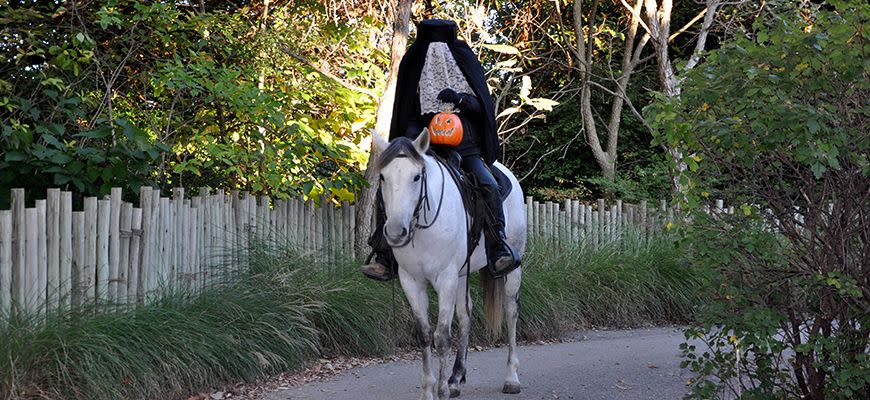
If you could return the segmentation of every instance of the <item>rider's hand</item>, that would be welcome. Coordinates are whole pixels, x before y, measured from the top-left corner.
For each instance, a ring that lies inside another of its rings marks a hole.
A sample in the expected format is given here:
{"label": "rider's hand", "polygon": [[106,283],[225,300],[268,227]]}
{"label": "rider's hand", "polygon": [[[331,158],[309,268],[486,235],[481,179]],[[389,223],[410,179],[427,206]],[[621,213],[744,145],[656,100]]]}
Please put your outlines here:
{"label": "rider's hand", "polygon": [[458,93],[452,89],[447,88],[443,90],[438,94],[437,99],[446,103],[451,103],[459,110],[463,112],[468,112],[479,113],[483,110],[481,104],[475,96],[467,93]]}
{"label": "rider's hand", "polygon": [[461,95],[452,89],[448,88],[443,90],[438,94],[437,99],[440,101],[447,103],[451,103],[455,105],[459,104],[461,97]]}

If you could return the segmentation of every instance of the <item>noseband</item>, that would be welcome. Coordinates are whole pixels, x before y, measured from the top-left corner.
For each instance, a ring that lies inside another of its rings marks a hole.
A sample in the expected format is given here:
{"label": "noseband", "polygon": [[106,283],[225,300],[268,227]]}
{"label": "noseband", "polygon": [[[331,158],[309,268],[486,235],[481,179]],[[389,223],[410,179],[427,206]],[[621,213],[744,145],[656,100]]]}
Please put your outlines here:
{"label": "noseband", "polygon": [[[420,214],[422,213],[424,222],[428,219],[428,214],[431,210],[431,206],[429,200],[429,195],[427,174],[427,170],[424,158],[424,163],[421,174],[421,185],[414,211],[412,223],[409,229],[408,239],[400,245],[391,247],[398,248],[404,247],[411,243],[413,248],[413,239],[417,229],[425,229],[431,227],[436,222],[442,208],[445,184],[444,166],[436,159],[436,163],[439,167],[442,179],[441,188],[438,204],[433,217],[428,224],[420,224]],[[395,158],[407,158],[407,154],[399,154]]]}

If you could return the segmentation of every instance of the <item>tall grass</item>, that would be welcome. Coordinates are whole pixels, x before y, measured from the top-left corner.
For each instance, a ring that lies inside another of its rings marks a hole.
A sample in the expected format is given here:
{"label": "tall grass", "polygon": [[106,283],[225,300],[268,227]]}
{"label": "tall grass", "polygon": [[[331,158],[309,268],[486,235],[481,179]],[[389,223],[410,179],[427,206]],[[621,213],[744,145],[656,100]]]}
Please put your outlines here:
{"label": "tall grass", "polygon": [[652,323],[681,323],[691,319],[693,310],[698,301],[697,291],[703,279],[687,262],[688,258],[666,237],[646,242],[630,235],[622,239],[604,244],[595,249],[583,242],[570,245],[542,244],[532,247],[526,256],[521,291],[521,310],[520,333],[523,338],[530,339],[557,336],[567,330],[592,326],[616,328],[632,327]]}
{"label": "tall grass", "polygon": [[[326,266],[312,263],[279,240],[258,241],[238,253],[225,273],[231,276],[193,296],[181,291],[145,306],[124,312],[96,313],[91,310],[56,312],[46,316],[9,318],[0,324],[0,393],[2,398],[103,399],[132,398],[177,398],[202,389],[303,366],[305,361],[325,354],[382,355],[413,344],[411,317],[399,284],[372,282],[359,274],[357,264],[349,260]],[[541,244],[529,248],[524,265],[521,305],[520,337],[529,340],[557,337],[568,330],[592,326],[629,327],[647,323],[683,322],[690,318],[699,280],[669,240],[646,242],[623,240],[593,250],[582,244],[563,245]],[[493,341],[484,334],[477,282],[473,278],[472,295],[476,304],[473,340],[479,343]]]}
{"label": "tall grass", "polygon": [[246,276],[233,285],[214,285],[194,298],[179,294],[127,312],[111,313],[96,313],[91,310],[51,314],[46,317],[29,316],[10,319],[0,335],[0,387],[5,398],[117,399],[126,398],[157,398],[178,397],[195,389],[241,379],[251,379],[265,373],[296,367],[317,352],[317,332],[307,321],[306,315],[322,305],[298,293],[290,292],[272,276]]}

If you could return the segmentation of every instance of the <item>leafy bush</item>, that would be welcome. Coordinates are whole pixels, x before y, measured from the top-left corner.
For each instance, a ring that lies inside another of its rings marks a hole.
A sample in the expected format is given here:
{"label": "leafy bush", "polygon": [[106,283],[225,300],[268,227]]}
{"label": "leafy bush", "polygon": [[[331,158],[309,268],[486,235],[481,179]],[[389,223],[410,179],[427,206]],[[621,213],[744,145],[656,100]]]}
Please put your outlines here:
{"label": "leafy bush", "polygon": [[[127,193],[138,193],[139,186],[208,186],[268,193],[274,197],[303,194],[333,194],[347,199],[361,182],[358,169],[367,156],[357,147],[363,127],[372,122],[376,98],[325,78],[286,52],[301,58],[308,53],[327,52],[346,61],[334,74],[360,87],[376,88],[383,76],[384,55],[368,43],[378,20],[362,16],[340,26],[317,19],[330,11],[318,2],[301,2],[274,8],[264,14],[260,4],[217,3],[195,8],[186,3],[144,2],[133,0],[103,0],[87,3],[17,2],[0,10],[0,117],[0,207],[10,187],[23,187],[37,191],[58,186],[88,195],[103,195],[112,186],[125,187]],[[293,24],[282,23],[302,14],[312,16]]]}
{"label": "leafy bush", "polygon": [[[785,9],[767,24],[759,18],[751,38],[740,38],[709,55],[705,66],[688,75],[680,101],[657,106],[655,120],[667,133],[661,140],[672,146],[680,146],[689,169],[683,177],[692,224],[686,227],[687,242],[696,264],[713,273],[710,304],[700,313],[698,324],[687,331],[687,337],[701,339],[706,348],[684,345],[688,364],[697,374],[693,398],[778,398],[845,399],[870,397],[870,277],[870,217],[867,206],[870,202],[870,67],[866,56],[870,50],[870,6],[863,2],[834,2],[827,8]],[[705,213],[701,205],[707,197],[720,198],[739,206],[737,215]]]}

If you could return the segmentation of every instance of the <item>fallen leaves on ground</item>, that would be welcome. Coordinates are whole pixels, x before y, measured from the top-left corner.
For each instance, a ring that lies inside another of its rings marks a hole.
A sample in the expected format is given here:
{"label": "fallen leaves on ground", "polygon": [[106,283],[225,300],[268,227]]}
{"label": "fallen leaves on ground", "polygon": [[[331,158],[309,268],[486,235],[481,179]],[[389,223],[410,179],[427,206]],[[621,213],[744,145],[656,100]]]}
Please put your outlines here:
{"label": "fallen leaves on ground", "polygon": [[362,367],[389,362],[418,360],[420,356],[415,353],[403,353],[379,358],[367,358],[338,356],[327,359],[323,358],[312,363],[305,369],[294,372],[287,372],[264,378],[252,383],[238,383],[232,386],[224,387],[209,393],[200,393],[189,397],[185,400],[259,400],[266,394],[278,390],[287,389],[307,383],[324,379],[341,373],[347,370]]}
{"label": "fallen leaves on ground", "polygon": [[[400,361],[413,361],[421,359],[418,351],[414,350],[384,357],[372,358],[337,356],[329,358],[322,358],[310,364],[303,370],[292,372],[287,372],[263,378],[253,383],[240,383],[230,386],[217,388],[213,391],[200,393],[189,397],[185,400],[260,400],[268,393],[297,386],[311,382],[322,380],[339,374],[347,370],[357,368],[384,363]],[[573,342],[577,339],[567,338],[520,342],[521,345],[544,345],[558,343]],[[493,346],[469,346],[470,351],[482,352],[506,346],[504,343]],[[585,335],[581,340],[586,339]]]}

